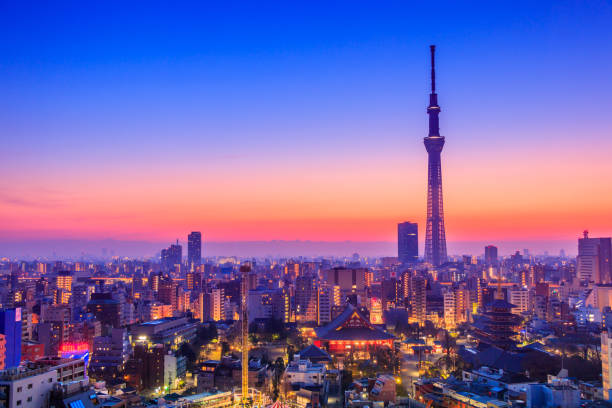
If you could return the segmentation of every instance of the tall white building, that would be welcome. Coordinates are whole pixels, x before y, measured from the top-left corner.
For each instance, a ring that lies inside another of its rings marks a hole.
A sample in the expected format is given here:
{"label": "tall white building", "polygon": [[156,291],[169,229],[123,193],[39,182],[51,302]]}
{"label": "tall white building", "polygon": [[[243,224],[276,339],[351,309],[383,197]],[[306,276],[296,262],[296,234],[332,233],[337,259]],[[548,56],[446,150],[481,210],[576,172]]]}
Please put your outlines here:
{"label": "tall white building", "polygon": [[579,239],[578,247],[577,266],[577,272],[578,278],[582,281],[600,283],[612,283],[612,264],[611,260],[612,252],[612,238],[589,238],[586,230],[583,238]]}
{"label": "tall white building", "polygon": [[211,316],[212,320],[217,321],[223,320],[226,318],[225,313],[225,298],[223,289],[213,289],[210,294],[210,308]]}
{"label": "tall white building", "polygon": [[341,296],[340,287],[336,285],[322,284],[318,287],[317,298],[317,306],[318,324],[320,325],[328,323],[332,321],[332,310],[333,306],[339,306],[341,303]]}
{"label": "tall white building", "polygon": [[612,362],[612,334],[607,331],[602,331],[601,336],[601,350],[602,372],[603,392],[605,400],[610,400],[611,395],[611,382],[610,382],[612,375],[611,371],[612,367],[610,363]]}
{"label": "tall white building", "polygon": [[516,306],[512,309],[512,313],[516,314],[520,314],[526,312],[530,310],[530,306],[529,297],[530,294],[528,290],[523,288],[518,289],[513,289],[508,291],[509,299],[509,303],[510,303]]}

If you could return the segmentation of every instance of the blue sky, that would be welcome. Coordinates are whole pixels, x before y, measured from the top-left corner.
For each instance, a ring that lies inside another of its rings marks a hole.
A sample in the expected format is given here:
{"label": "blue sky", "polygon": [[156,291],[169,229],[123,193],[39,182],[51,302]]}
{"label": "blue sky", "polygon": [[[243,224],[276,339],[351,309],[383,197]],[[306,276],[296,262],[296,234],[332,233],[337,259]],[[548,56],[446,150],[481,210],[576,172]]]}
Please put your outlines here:
{"label": "blue sky", "polygon": [[[0,237],[49,238],[170,239],[189,227],[211,230],[212,239],[230,241],[235,228],[226,209],[224,183],[232,190],[245,190],[259,206],[246,221],[243,207],[234,208],[253,231],[236,239],[393,240],[394,220],[413,219],[424,222],[426,158],[421,139],[427,132],[428,45],[438,45],[438,89],[442,109],[441,132],[448,137],[443,159],[449,240],[502,240],[508,233],[503,225],[493,225],[490,231],[468,225],[488,225],[494,218],[515,216],[521,220],[509,240],[573,239],[584,227],[602,235],[612,233],[612,219],[608,210],[612,193],[588,200],[600,190],[598,182],[612,178],[612,164],[606,164],[612,147],[610,112],[612,108],[612,4],[608,1],[374,2],[111,2],[0,3],[0,133],[3,149],[1,164],[4,215]],[[204,192],[194,199],[208,218],[189,208],[192,219],[144,220],[112,229],[99,228],[107,219],[130,218],[143,206],[153,215],[158,209],[146,205],[168,191],[163,208],[178,208],[191,187]],[[337,204],[353,194],[364,198],[362,206],[345,218],[363,216],[369,224],[360,233],[344,228],[346,207]],[[323,228],[314,232],[292,224],[296,219],[324,223],[343,218],[336,235]],[[296,186],[307,178],[302,194],[278,175],[286,172]],[[277,200],[293,194],[303,207]],[[490,219],[469,220],[476,213],[490,213]],[[285,223],[287,227],[265,230],[272,222]],[[140,234],[135,233],[144,225],[155,225]],[[546,219],[550,206],[560,210]],[[206,178],[190,185],[198,173]],[[35,203],[25,210],[16,203]],[[330,197],[310,203],[308,197]],[[49,208],[62,200],[62,210]]]}

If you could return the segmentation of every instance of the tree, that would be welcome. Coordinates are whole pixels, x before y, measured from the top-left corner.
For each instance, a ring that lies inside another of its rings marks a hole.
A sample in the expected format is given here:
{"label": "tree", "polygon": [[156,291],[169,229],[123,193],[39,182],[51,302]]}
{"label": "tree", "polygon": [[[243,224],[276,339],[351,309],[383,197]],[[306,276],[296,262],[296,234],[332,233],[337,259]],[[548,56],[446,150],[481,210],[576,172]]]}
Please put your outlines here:
{"label": "tree", "polygon": [[441,357],[436,363],[437,366],[441,368],[444,367],[446,371],[455,371],[456,363],[456,354],[455,356],[456,348],[456,340],[449,334],[448,330],[444,330],[444,333],[442,339],[442,347],[445,353],[445,356]]}
{"label": "tree", "polygon": [[230,349],[230,346],[228,342],[224,341],[221,344],[221,355],[222,357],[229,353]]}
{"label": "tree", "polygon": [[353,381],[353,376],[351,371],[345,369],[340,372],[341,376],[341,386],[343,396],[345,394],[344,393],[352,383]]}
{"label": "tree", "polygon": [[273,376],[272,380],[273,390],[273,398],[275,402],[278,398],[279,394],[279,389],[280,381],[284,372],[285,366],[284,361],[280,356],[273,364]]}
{"label": "tree", "polygon": [[185,357],[186,361],[187,369],[190,371],[194,369],[194,367],[196,359],[196,354],[190,345],[186,342],[185,342],[180,345],[178,352],[178,354]]}

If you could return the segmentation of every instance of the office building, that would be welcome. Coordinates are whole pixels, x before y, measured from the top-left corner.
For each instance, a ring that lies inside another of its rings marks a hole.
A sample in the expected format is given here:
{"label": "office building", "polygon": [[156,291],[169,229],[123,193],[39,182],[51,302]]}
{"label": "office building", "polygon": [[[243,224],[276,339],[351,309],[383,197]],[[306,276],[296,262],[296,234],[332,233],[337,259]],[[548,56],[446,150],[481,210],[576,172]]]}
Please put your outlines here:
{"label": "office building", "polygon": [[178,285],[171,277],[165,277],[160,279],[158,292],[157,299],[161,302],[167,305],[171,305],[174,311],[178,310],[177,299],[177,291]]}
{"label": "office building", "polygon": [[416,263],[418,260],[418,223],[409,222],[398,223],[398,261],[404,264],[411,263]]}
{"label": "office building", "polygon": [[340,298],[339,287],[326,284],[321,284],[318,289],[317,293],[318,293],[317,307],[318,311],[318,319],[317,324],[320,325],[329,323],[332,319],[332,307],[340,304]]}
{"label": "office building", "polygon": [[[0,335],[0,370],[4,370],[6,367],[6,339],[5,335],[1,334]],[[22,349],[23,351],[23,347],[22,345]]]}
{"label": "office building", "polygon": [[5,344],[5,357],[4,364],[6,369],[7,369],[19,366],[21,359],[22,320],[21,315],[21,308],[12,308],[10,309],[4,309],[0,310],[0,334],[4,336]]}
{"label": "office building", "polygon": [[296,320],[302,322],[317,322],[317,288],[315,282],[315,278],[312,276],[306,275],[302,275],[297,277],[295,284],[295,310]]}
{"label": "office building", "polygon": [[134,346],[133,355],[128,361],[126,365],[126,373],[125,377],[127,384],[139,390],[152,390],[163,387],[164,381],[164,363],[165,357],[164,346],[160,344],[139,343]]}
{"label": "office building", "polygon": [[59,289],[63,289],[69,292],[73,291],[72,290],[72,283],[73,281],[72,272],[68,271],[59,271],[56,278],[56,287]]}
{"label": "office building", "polygon": [[447,329],[453,329],[457,327],[457,325],[467,322],[470,308],[470,295],[469,290],[459,287],[450,287],[444,295],[444,320]]}
{"label": "office building", "polygon": [[284,299],[282,289],[274,289],[272,290],[266,289],[260,290],[251,290],[248,294],[249,323],[257,319],[275,319],[283,321],[284,317]]}
{"label": "office building", "polygon": [[97,320],[101,322],[102,325],[108,325],[116,328],[124,326],[123,312],[123,308],[120,302],[112,297],[112,293],[91,293],[91,299],[87,305],[87,311],[93,314]]}
{"label": "office building", "polygon": [[602,372],[603,394],[604,400],[610,400],[612,396],[612,386],[611,382],[612,376],[612,334],[609,330],[604,330],[601,334],[601,352]]}
{"label": "office building", "polygon": [[527,312],[531,310],[530,303],[530,293],[528,289],[522,288],[516,288],[508,291],[509,302],[516,306],[512,310],[512,314],[519,314]]}
{"label": "office building", "polygon": [[361,297],[365,297],[366,283],[366,277],[367,269],[363,268],[356,268],[337,267],[325,270],[323,273],[324,279],[329,285],[339,286],[343,302],[350,294],[355,294]]}
{"label": "office building", "polygon": [[411,320],[421,325],[424,325],[426,318],[427,307],[426,306],[426,295],[427,281],[423,276],[411,276],[411,282],[410,286],[411,292],[410,300],[411,312]]}
{"label": "office building", "polygon": [[188,267],[191,271],[192,267],[194,269],[200,266],[202,257],[202,236],[201,232],[195,231],[188,234]]}
{"label": "office building", "polygon": [[498,266],[498,250],[497,246],[489,245],[485,247],[485,265],[488,266],[492,266],[494,267]]}
{"label": "office building", "polygon": [[612,264],[611,260],[612,252],[612,238],[590,238],[585,230],[583,238],[579,239],[578,247],[577,266],[577,275],[580,280],[586,282],[593,282],[597,284],[602,284],[612,283]]}
{"label": "office building", "polygon": [[93,341],[93,348],[89,365],[89,374],[93,379],[110,381],[121,377],[130,354],[130,346],[127,331],[122,328],[113,328],[109,336],[103,336],[95,337]]}
{"label": "office building", "polygon": [[162,249],[161,254],[161,260],[162,268],[167,271],[175,270],[175,266],[178,265],[180,266],[182,263],[182,246],[178,244],[178,239],[176,243],[165,249]]}

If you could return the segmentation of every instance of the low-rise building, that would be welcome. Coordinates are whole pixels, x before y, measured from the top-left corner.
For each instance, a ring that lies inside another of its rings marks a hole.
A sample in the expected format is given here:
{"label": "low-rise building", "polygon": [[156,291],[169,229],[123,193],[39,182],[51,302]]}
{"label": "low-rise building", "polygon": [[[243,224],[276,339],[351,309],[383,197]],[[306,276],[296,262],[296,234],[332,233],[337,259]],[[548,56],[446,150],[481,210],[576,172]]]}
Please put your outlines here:
{"label": "low-rise building", "polygon": [[313,363],[308,360],[300,360],[299,357],[288,363],[284,375],[284,381],[292,386],[298,384],[302,386],[321,386],[325,379],[326,368],[324,364],[317,364]]}
{"label": "low-rise building", "polygon": [[192,322],[187,318],[165,318],[144,323],[137,326],[131,330],[132,343],[138,342],[142,342],[158,344],[162,344],[172,349],[177,349],[179,345],[185,342],[189,342],[195,339],[197,326],[196,323]]}
{"label": "low-rise building", "polygon": [[33,364],[37,367],[46,367],[57,372],[57,382],[62,383],[66,383],[84,380],[88,378],[85,369],[85,361],[81,359],[64,358],[56,357],[46,357],[38,360]]}
{"label": "low-rise building", "polygon": [[58,381],[57,379],[58,375],[56,371],[47,367],[33,368],[21,367],[0,371],[0,406],[4,408],[45,408],[49,407],[50,392]]}

